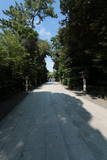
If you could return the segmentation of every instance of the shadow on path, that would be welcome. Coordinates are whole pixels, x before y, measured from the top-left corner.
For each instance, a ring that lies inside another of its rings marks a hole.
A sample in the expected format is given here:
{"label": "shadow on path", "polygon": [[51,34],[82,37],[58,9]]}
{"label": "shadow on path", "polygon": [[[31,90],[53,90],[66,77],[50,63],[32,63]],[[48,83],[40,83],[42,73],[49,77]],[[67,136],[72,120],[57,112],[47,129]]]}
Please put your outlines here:
{"label": "shadow on path", "polygon": [[62,93],[40,92],[32,92],[17,106],[14,109],[4,120],[0,122],[0,160],[107,160],[107,141],[105,137],[101,134],[99,130],[92,128],[89,123],[93,119],[92,115],[83,108],[83,102],[76,98]]}
{"label": "shadow on path", "polygon": [[25,92],[22,92],[18,93],[13,96],[11,96],[7,99],[4,99],[6,100],[1,102],[0,100],[0,120],[5,116],[17,105],[27,96],[27,93]]}

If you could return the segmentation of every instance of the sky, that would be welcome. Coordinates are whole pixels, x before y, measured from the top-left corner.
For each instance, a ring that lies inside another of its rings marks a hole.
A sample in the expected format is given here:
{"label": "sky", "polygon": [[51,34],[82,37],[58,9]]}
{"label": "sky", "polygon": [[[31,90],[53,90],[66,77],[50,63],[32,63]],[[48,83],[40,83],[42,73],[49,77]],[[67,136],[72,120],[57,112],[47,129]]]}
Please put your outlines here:
{"label": "sky", "polygon": [[[63,20],[63,16],[60,12],[60,2],[61,1],[57,0],[56,1],[53,5],[55,9],[55,13],[59,14],[58,15],[58,18],[51,18],[49,17],[44,20],[40,25],[37,25],[35,29],[36,29],[36,32],[37,30],[39,34],[39,38],[50,41],[51,37],[55,36],[57,33],[58,29],[60,26],[59,22],[62,18]],[[5,16],[3,15],[2,10],[8,9],[9,6],[14,4],[14,0],[2,0],[0,3],[0,18]],[[47,68],[51,73],[53,70],[54,63],[53,62],[51,58],[51,57],[48,56],[44,59],[46,60]],[[23,0],[15,0],[18,2],[23,2]],[[38,20],[36,19],[35,19],[35,25]]]}

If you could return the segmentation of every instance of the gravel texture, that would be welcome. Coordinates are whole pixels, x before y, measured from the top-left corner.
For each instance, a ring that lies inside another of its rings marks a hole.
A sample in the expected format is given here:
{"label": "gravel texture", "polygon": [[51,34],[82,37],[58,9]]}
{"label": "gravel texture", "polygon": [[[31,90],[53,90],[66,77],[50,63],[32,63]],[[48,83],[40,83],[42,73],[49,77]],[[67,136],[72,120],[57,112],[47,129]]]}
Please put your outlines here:
{"label": "gravel texture", "polygon": [[96,104],[92,101],[76,94],[75,93],[65,89],[61,84],[55,82],[53,83],[47,83],[37,89],[32,91],[20,104],[16,106],[12,112],[0,122],[0,160],[107,160],[107,109],[98,104]]}

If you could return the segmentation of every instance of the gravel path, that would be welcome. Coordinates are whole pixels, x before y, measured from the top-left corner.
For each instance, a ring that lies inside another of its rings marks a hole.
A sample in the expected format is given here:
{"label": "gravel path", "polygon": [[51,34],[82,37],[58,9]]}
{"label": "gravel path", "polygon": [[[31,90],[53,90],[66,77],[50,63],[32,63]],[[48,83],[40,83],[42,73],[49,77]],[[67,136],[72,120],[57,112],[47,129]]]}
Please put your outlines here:
{"label": "gravel path", "polygon": [[107,109],[102,107],[101,106],[90,101],[81,96],[79,96],[70,91],[66,90],[63,86],[58,83],[46,83],[46,84],[30,93],[20,104],[16,106],[14,110],[5,118],[0,122],[0,160],[107,160]]}

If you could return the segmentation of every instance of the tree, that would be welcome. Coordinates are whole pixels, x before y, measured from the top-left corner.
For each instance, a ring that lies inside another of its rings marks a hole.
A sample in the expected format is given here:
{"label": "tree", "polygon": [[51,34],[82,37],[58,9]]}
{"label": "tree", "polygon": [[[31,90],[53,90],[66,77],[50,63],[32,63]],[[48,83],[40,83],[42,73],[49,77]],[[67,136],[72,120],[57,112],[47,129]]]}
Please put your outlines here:
{"label": "tree", "polygon": [[38,22],[37,24],[40,24],[41,22],[42,21],[47,17],[49,16],[55,18],[57,18],[57,16],[54,12],[54,7],[53,9],[52,5],[54,1],[55,0],[24,0],[25,2],[25,6],[27,10],[27,12],[28,10],[30,15],[31,21],[31,25],[33,29],[34,25],[35,17],[40,20]]}
{"label": "tree", "polygon": [[21,44],[17,36],[16,35],[12,35],[10,31],[5,31],[5,33],[2,33],[0,36],[0,74],[0,95],[4,96],[3,95],[3,92],[5,96],[8,90],[8,95],[11,92],[15,91],[13,90],[15,89],[19,90],[19,88],[23,88],[23,83],[24,75],[23,68],[25,64],[25,59],[28,54],[26,53],[25,49]]}
{"label": "tree", "polygon": [[77,1],[71,0],[62,0],[60,1],[61,11],[64,16],[65,14],[65,20],[64,18],[61,22],[61,29],[60,29],[58,34],[58,38],[62,47],[62,50],[59,55],[56,59],[55,66],[57,65],[57,73],[61,73],[56,75],[61,76],[63,81],[71,87],[82,87],[82,80],[81,71],[82,73],[83,71],[86,76],[88,82],[88,86],[102,86],[106,84],[107,78],[107,71],[106,73],[107,67],[107,53],[106,55],[107,45],[106,47],[107,41],[106,37],[107,33],[107,29],[106,31],[107,25],[106,19],[107,13],[107,7],[106,9],[107,2],[103,0],[81,0]]}
{"label": "tree", "polygon": [[[37,31],[34,30],[32,24],[32,19],[31,14],[33,14],[34,8],[30,8],[35,6],[36,8],[37,3],[32,3],[35,5],[30,7],[29,9],[28,5],[28,1],[27,0],[24,4],[20,3],[15,3],[15,5],[10,7],[8,10],[3,11],[4,13],[8,18],[4,19],[0,19],[0,26],[2,30],[2,32],[0,35],[0,69],[1,73],[0,78],[0,90],[1,94],[3,93],[4,89],[5,88],[12,92],[16,90],[15,89],[19,88],[21,89],[25,88],[25,80],[27,76],[29,81],[30,86],[35,86],[39,85],[47,80],[47,72],[48,72],[46,68],[45,56],[50,54],[50,46],[47,41],[39,40]],[[42,17],[43,15],[42,20],[46,17],[48,16],[55,17],[54,13],[53,8],[51,8],[53,1],[46,1],[46,6],[43,0],[41,3],[45,5],[46,8],[41,8],[41,6],[37,7],[34,13],[38,12],[37,16],[40,14]],[[40,2],[39,0],[35,2]],[[50,13],[49,11],[50,8]]]}

